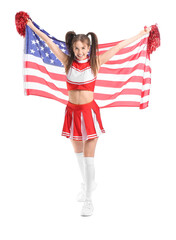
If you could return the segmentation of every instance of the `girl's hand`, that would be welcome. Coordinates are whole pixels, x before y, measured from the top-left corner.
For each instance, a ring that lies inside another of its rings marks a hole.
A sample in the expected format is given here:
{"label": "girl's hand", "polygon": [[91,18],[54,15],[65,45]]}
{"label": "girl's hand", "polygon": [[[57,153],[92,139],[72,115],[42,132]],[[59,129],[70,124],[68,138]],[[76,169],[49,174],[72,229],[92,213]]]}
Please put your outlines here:
{"label": "girl's hand", "polygon": [[151,31],[151,27],[146,27],[145,25],[144,30],[143,29],[140,33],[141,36],[142,34],[142,36],[147,34]]}
{"label": "girl's hand", "polygon": [[31,20],[32,19],[28,19],[27,24],[30,28],[33,24]]}

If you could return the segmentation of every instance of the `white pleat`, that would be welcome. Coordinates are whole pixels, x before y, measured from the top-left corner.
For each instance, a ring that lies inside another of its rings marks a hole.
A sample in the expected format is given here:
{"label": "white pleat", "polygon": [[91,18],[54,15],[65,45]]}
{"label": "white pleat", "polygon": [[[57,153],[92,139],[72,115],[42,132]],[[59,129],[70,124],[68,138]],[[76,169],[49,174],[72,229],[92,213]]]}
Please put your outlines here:
{"label": "white pleat", "polygon": [[83,140],[87,140],[87,133],[85,125],[84,116],[83,118],[83,114],[81,111],[81,126],[82,136]]}
{"label": "white pleat", "polygon": [[94,121],[94,124],[97,136],[99,136],[102,132],[99,125],[95,112],[91,109],[93,121]]}

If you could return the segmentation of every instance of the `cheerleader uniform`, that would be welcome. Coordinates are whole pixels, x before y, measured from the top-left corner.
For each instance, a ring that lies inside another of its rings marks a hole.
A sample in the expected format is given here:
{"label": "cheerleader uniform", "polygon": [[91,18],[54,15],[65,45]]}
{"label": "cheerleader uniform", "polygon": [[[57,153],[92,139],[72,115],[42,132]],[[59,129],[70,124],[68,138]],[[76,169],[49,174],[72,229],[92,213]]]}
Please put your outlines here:
{"label": "cheerleader uniform", "polygon": [[[86,104],[74,104],[68,101],[65,111],[65,115],[63,129],[61,135],[74,140],[81,141],[97,138],[101,133],[105,133],[105,131],[102,124],[99,107],[94,100]],[[87,58],[83,60],[79,60],[75,58],[71,67],[67,75],[67,90],[83,90],[94,91],[96,78],[91,71],[90,59],[88,55]]]}

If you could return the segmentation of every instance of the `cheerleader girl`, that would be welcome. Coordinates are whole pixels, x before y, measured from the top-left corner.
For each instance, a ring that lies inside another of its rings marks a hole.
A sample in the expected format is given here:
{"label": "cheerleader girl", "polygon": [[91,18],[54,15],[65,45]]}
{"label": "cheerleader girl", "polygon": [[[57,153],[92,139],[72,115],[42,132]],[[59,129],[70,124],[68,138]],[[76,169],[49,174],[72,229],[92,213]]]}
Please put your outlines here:
{"label": "cheerleader girl", "polygon": [[[72,31],[67,32],[65,38],[66,46],[68,50],[68,55],[61,51],[57,45],[46,35],[34,26],[30,18],[27,23],[30,28],[44,41],[55,55],[64,65],[67,78],[67,86],[69,99],[65,111],[65,118],[62,132],[62,136],[69,138],[73,146],[76,157],[77,158],[83,181],[81,185],[83,190],[78,195],[77,200],[84,203],[83,204],[81,212],[81,216],[88,216],[92,215],[94,209],[92,201],[92,191],[96,189],[95,175],[94,158],[97,141],[100,134],[105,132],[101,121],[100,110],[97,104],[94,100],[94,90],[96,77],[101,65],[105,63],[115,55],[119,50],[137,40],[150,31],[150,27],[144,29],[140,33],[133,37],[123,41],[100,55],[98,53],[98,40],[96,34],[92,32],[86,34],[77,34]],[[89,34],[91,38],[90,42]]]}

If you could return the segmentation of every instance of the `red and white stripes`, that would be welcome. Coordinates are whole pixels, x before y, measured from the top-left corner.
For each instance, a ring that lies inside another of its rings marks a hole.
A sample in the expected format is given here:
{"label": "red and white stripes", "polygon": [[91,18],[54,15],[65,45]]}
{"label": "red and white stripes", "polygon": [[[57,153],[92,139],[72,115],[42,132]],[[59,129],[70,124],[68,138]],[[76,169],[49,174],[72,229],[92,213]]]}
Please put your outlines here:
{"label": "red and white stripes", "polygon": [[[94,97],[100,108],[113,107],[138,107],[141,109],[147,108],[149,102],[149,98],[151,81],[151,76],[150,59],[147,50],[147,43],[148,37],[145,36],[135,42],[127,47],[122,49],[105,64],[102,65],[98,74],[95,84]],[[65,104],[68,102],[68,90],[67,90],[65,69],[62,67],[58,67],[43,63],[43,60],[30,54],[26,54],[24,68],[25,84],[24,86],[26,95],[36,95],[53,99]],[[116,43],[100,44],[99,47],[100,55],[118,42],[114,42]]]}

